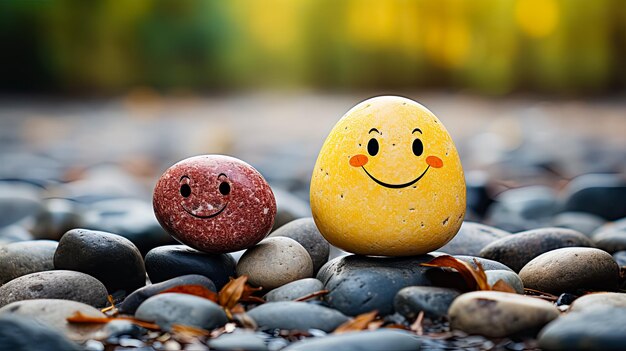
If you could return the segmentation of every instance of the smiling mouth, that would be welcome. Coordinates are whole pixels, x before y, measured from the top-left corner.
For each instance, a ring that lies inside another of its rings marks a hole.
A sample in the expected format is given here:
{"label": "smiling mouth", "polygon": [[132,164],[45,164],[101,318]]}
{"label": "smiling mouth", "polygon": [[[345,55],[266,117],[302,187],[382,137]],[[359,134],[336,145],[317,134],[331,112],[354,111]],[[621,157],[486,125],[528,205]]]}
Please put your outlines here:
{"label": "smiling mouth", "polygon": [[193,211],[188,210],[186,207],[181,204],[181,206],[184,210],[186,212],[192,216],[197,218],[204,219],[212,218],[217,216],[223,212],[226,208],[228,204],[227,202],[223,207],[216,212],[208,215],[198,215],[193,213]]}
{"label": "smiling mouth", "polygon": [[373,180],[378,184],[385,187],[390,188],[396,189],[403,188],[410,186],[416,183],[417,182],[426,174],[430,167],[430,164],[424,171],[423,173],[413,180],[409,182],[401,184],[391,184],[383,182],[377,179],[373,176],[362,166],[361,167],[369,177]]}

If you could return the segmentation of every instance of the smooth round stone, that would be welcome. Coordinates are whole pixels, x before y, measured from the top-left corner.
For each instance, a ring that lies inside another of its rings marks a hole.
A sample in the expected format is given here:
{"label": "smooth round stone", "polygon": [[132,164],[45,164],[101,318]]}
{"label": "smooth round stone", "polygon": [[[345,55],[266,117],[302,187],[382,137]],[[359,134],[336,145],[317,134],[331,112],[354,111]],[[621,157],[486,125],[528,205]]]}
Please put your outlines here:
{"label": "smooth round stone", "polygon": [[524,294],[524,286],[522,281],[520,277],[515,273],[509,270],[490,270],[485,272],[487,279],[488,284],[491,286],[495,285],[500,279],[514,289],[516,293],[520,294]]}
{"label": "smooth round stone", "polygon": [[463,255],[455,255],[453,257],[470,264],[472,267],[477,268],[476,261],[481,264],[481,265],[485,271],[496,270],[502,270],[511,271],[513,270],[504,264],[497,261],[480,257],[469,256]]}
{"label": "smooth round stone", "polygon": [[136,246],[143,255],[153,248],[163,245],[176,243],[170,235],[161,227],[156,218],[151,204],[145,201],[134,199],[112,199],[110,200],[99,201],[90,205],[88,210],[83,214],[80,227],[88,228],[101,231],[115,233],[128,239]]}
{"label": "smooth round stone", "polygon": [[311,210],[309,204],[286,190],[279,188],[273,188],[276,201],[277,211],[274,225],[274,229],[281,227],[286,224],[300,218],[311,217]]}
{"label": "smooth round stone", "polygon": [[278,236],[287,237],[293,239],[302,245],[310,255],[313,262],[314,272],[316,272],[327,262],[329,257],[330,245],[320,233],[311,217],[307,217],[292,221],[282,226],[273,232],[269,237],[274,237]]}
{"label": "smooth round stone", "polygon": [[576,299],[570,307],[569,312],[575,312],[586,311],[594,308],[609,307],[626,308],[626,293],[610,293],[598,293],[588,294]]}
{"label": "smooth round stone", "polygon": [[626,343],[626,308],[614,307],[607,307],[603,308],[596,308],[584,311],[572,313],[568,313],[547,325],[541,332],[538,337],[539,345],[542,349],[551,351],[602,350],[623,350]]}
{"label": "smooth round stone", "polygon": [[207,299],[187,294],[171,293],[164,293],[151,297],[141,304],[135,313],[135,317],[141,320],[154,322],[165,330],[169,330],[173,324],[185,325],[210,330],[222,326],[228,322],[227,316],[222,308],[215,303]]}
{"label": "smooth round stone", "polygon": [[592,233],[606,222],[603,218],[586,212],[564,212],[555,216],[552,220],[552,226],[556,227],[567,228],[580,232],[590,237]]}
{"label": "smooth round stone", "polygon": [[21,225],[13,224],[14,225],[9,225],[5,227],[0,228],[0,245],[7,244],[24,241],[33,240],[35,239],[29,231],[28,229]]}
{"label": "smooth round stone", "polygon": [[78,324],[68,323],[66,319],[79,312],[85,316],[97,318],[107,318],[104,314],[94,307],[78,302],[74,301],[55,299],[38,299],[34,300],[17,301],[0,308],[0,317],[12,318],[19,316],[32,318],[45,325],[55,329],[61,332],[71,339],[78,341],[84,341],[95,337],[97,331],[101,329],[102,325],[98,324]]}
{"label": "smooth round stone", "polygon": [[347,315],[354,316],[374,310],[378,310],[381,315],[387,315],[393,313],[394,309],[393,305],[394,297],[400,289],[409,286],[427,286],[432,284],[426,273],[430,269],[419,265],[434,259],[432,255],[426,255],[410,257],[374,257],[355,255],[349,255],[337,258],[327,263],[318,273],[317,278],[324,283],[324,288],[331,291],[323,298],[329,305]]}
{"label": "smooth round stone", "polygon": [[566,247],[594,247],[592,241],[584,235],[573,230],[562,228],[541,228],[519,233],[497,240],[488,245],[481,250],[480,256],[500,262],[511,268],[514,272],[519,272],[523,266],[536,257],[548,251]]}
{"label": "smooth round stone", "polygon": [[331,335],[319,338],[309,338],[295,342],[282,350],[287,351],[334,351],[338,350],[347,351],[377,351],[381,350],[410,351],[419,350],[423,340],[415,334],[400,330],[388,329],[380,329],[375,331],[362,331]]}
{"label": "smooth round stone", "polygon": [[601,217],[607,220],[611,221],[626,217],[626,185],[626,181],[622,175],[616,174],[586,174],[573,179],[568,185],[565,190],[566,198],[564,208],[567,211],[587,212]]}
{"label": "smooth round stone", "polygon": [[613,257],[620,267],[625,266],[626,266],[626,251],[618,251],[613,254]]}
{"label": "smooth round stone", "polygon": [[142,335],[148,333],[147,329],[146,329],[135,324],[128,320],[112,320],[104,325],[104,327],[97,333],[96,339],[103,340],[113,338],[118,338],[122,336],[128,336],[139,339]]}
{"label": "smooth round stone", "polygon": [[157,183],[154,192],[153,201],[154,211],[159,222],[177,240],[196,249],[209,253],[224,253],[237,251],[251,247],[263,239],[271,231],[276,213],[276,203],[272,190],[260,173],[247,163],[232,157],[217,155],[203,155],[182,160],[166,170]]}
{"label": "smooth round stone", "polygon": [[60,241],[54,257],[54,264],[56,269],[72,270],[89,274],[102,282],[110,293],[122,290],[129,293],[145,285],[146,272],[142,256],[136,246],[126,238],[115,234],[104,232],[82,229],[73,229],[64,234]]}
{"label": "smooth round stone", "polygon": [[0,214],[0,228],[17,222],[27,217],[34,216],[41,211],[42,206],[40,200],[39,194],[40,190],[39,188],[22,182],[0,181]]}
{"label": "smooth round stone", "polygon": [[254,320],[261,329],[279,329],[300,330],[305,331],[311,329],[318,329],[326,332],[330,332],[340,325],[349,320],[349,318],[340,312],[336,310],[318,305],[303,302],[284,301],[280,302],[269,302],[254,308],[248,311],[248,316]]}
{"label": "smooth round stone", "polygon": [[80,227],[80,221],[81,219],[79,206],[76,202],[66,199],[60,198],[44,199],[41,211],[35,217],[35,224],[32,230],[33,236],[38,239],[42,239],[59,240],[64,233],[74,228]]}
{"label": "smooth round stone", "polygon": [[524,266],[519,275],[523,282],[525,287],[554,294],[559,294],[565,292],[575,292],[579,290],[613,291],[617,289],[619,277],[619,267],[610,254],[602,250],[591,248],[576,247],[572,248],[563,248],[547,252],[537,257]]}
{"label": "smooth round stone", "polygon": [[623,218],[612,222],[608,222],[603,225],[595,230],[592,234],[592,237],[607,232],[613,232],[617,231],[621,232],[626,233],[626,218]]}
{"label": "smooth round stone", "polygon": [[124,299],[123,303],[119,306],[120,312],[128,314],[134,314],[139,305],[149,298],[162,292],[171,289],[181,286],[186,286],[190,285],[201,286],[215,292],[217,291],[214,283],[208,278],[202,275],[197,275],[186,275],[170,279],[166,281],[146,286],[135,291]]}
{"label": "smooth round stone", "polygon": [[227,334],[223,334],[213,339],[209,339],[208,346],[212,349],[223,351],[236,351],[240,350],[253,351],[266,351],[268,348],[263,338],[257,334],[252,332],[234,332]]}
{"label": "smooth round stone", "polygon": [[145,257],[145,264],[147,272],[151,282],[158,283],[181,276],[192,274],[196,274],[205,276],[214,282],[215,286],[219,290],[228,282],[230,277],[235,277],[235,260],[228,254],[210,254],[204,253],[183,245],[168,245],[152,249]]}
{"label": "smooth round stone", "polygon": [[606,231],[600,232],[594,235],[592,239],[595,244],[597,248],[601,249],[610,253],[613,253],[626,250],[626,231],[614,230],[615,231],[607,230]]}
{"label": "smooth round stone", "polygon": [[58,299],[71,300],[84,303],[96,307],[104,307],[107,303],[107,298],[108,294],[104,285],[95,278],[89,275],[79,272],[64,270],[54,270],[28,274],[14,279],[0,287],[0,306],[4,306],[13,302],[18,301],[36,299]]}
{"label": "smooth round stone", "polygon": [[46,351],[77,351],[81,350],[79,345],[69,340],[62,334],[57,331],[31,318],[14,316],[4,316],[0,318],[0,349],[4,350],[19,351],[23,351],[40,350],[44,344]]}
{"label": "smooth round stone", "polygon": [[457,235],[449,242],[438,250],[452,255],[459,255],[478,256],[481,250],[487,245],[496,240],[509,236],[509,233],[500,229],[488,226],[483,224],[465,221],[463,222]]}
{"label": "smooth round stone", "polygon": [[359,103],[344,115],[333,128],[321,148],[311,179],[310,202],[315,223],[324,237],[333,245],[349,252],[364,255],[391,256],[410,256],[424,254],[436,250],[451,240],[459,230],[466,211],[466,189],[461,162],[453,141],[440,120],[427,108],[412,100],[396,96],[378,96]]}
{"label": "smooth round stone", "polygon": [[477,291],[464,294],[455,299],[449,310],[450,328],[458,329],[470,334],[477,334],[497,338],[521,334],[533,334],[546,324],[559,316],[560,312],[554,305],[544,300],[516,294],[493,291]]}
{"label": "smooth round stone", "polygon": [[488,210],[486,223],[510,232],[516,232],[533,229],[546,226],[551,220],[553,215],[559,210],[559,204],[556,193],[552,188],[541,186],[528,186],[504,191],[497,196],[494,203]]}
{"label": "smooth round stone", "polygon": [[306,278],[291,282],[270,291],[264,297],[267,302],[285,301],[291,301],[315,292],[322,290],[323,286],[322,282],[314,278]]}
{"label": "smooth round stone", "polygon": [[0,246],[0,286],[15,278],[28,274],[37,272],[46,271],[54,269],[53,257],[58,244],[56,241],[46,240],[33,240],[31,241],[23,241]]}
{"label": "smooth round stone", "polygon": [[286,237],[276,237],[268,238],[246,251],[237,264],[237,276],[247,275],[249,284],[262,287],[265,289],[270,290],[300,279],[313,277],[313,264],[310,256],[304,247],[294,240]]}
{"label": "smooth round stone", "polygon": [[447,315],[449,307],[455,298],[460,294],[457,290],[445,288],[424,286],[412,286],[401,289],[396,295],[394,299],[394,305],[395,311],[401,314],[411,321],[422,311],[428,318],[439,318]]}

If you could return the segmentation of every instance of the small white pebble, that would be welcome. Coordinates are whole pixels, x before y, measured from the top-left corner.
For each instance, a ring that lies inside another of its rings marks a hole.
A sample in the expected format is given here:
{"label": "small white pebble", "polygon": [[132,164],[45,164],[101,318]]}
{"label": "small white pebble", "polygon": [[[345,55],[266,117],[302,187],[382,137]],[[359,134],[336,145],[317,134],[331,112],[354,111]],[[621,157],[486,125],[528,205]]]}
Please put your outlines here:
{"label": "small white pebble", "polygon": [[167,351],[177,351],[181,350],[181,346],[177,341],[173,340],[167,340],[163,345],[163,349]]}

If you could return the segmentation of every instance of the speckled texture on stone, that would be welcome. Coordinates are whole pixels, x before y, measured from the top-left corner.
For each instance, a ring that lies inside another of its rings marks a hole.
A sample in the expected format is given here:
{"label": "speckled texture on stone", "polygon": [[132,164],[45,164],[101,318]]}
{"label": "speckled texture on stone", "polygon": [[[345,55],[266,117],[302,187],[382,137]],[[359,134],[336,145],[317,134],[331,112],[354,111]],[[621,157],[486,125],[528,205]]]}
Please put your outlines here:
{"label": "speckled texture on stone", "polygon": [[162,226],[175,238],[180,242],[207,253],[218,253],[233,252],[253,246],[265,237],[272,228],[276,212],[276,202],[271,189],[259,172],[243,161],[223,155],[202,155],[183,160],[169,168],[158,181],[154,190],[153,205],[156,216]]}
{"label": "speckled texture on stone", "polygon": [[0,286],[13,279],[27,274],[54,269],[53,257],[58,244],[56,241],[48,240],[31,240],[8,244],[0,247]]}

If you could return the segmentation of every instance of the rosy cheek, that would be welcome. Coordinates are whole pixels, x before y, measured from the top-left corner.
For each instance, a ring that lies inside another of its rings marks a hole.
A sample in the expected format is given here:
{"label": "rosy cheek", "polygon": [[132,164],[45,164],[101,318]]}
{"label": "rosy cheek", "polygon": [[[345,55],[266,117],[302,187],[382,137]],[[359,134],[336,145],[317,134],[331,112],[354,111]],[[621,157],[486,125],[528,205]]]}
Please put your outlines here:
{"label": "rosy cheek", "polygon": [[428,156],[426,159],[426,163],[430,166],[434,168],[439,168],[443,167],[443,161],[439,158],[435,156]]}

